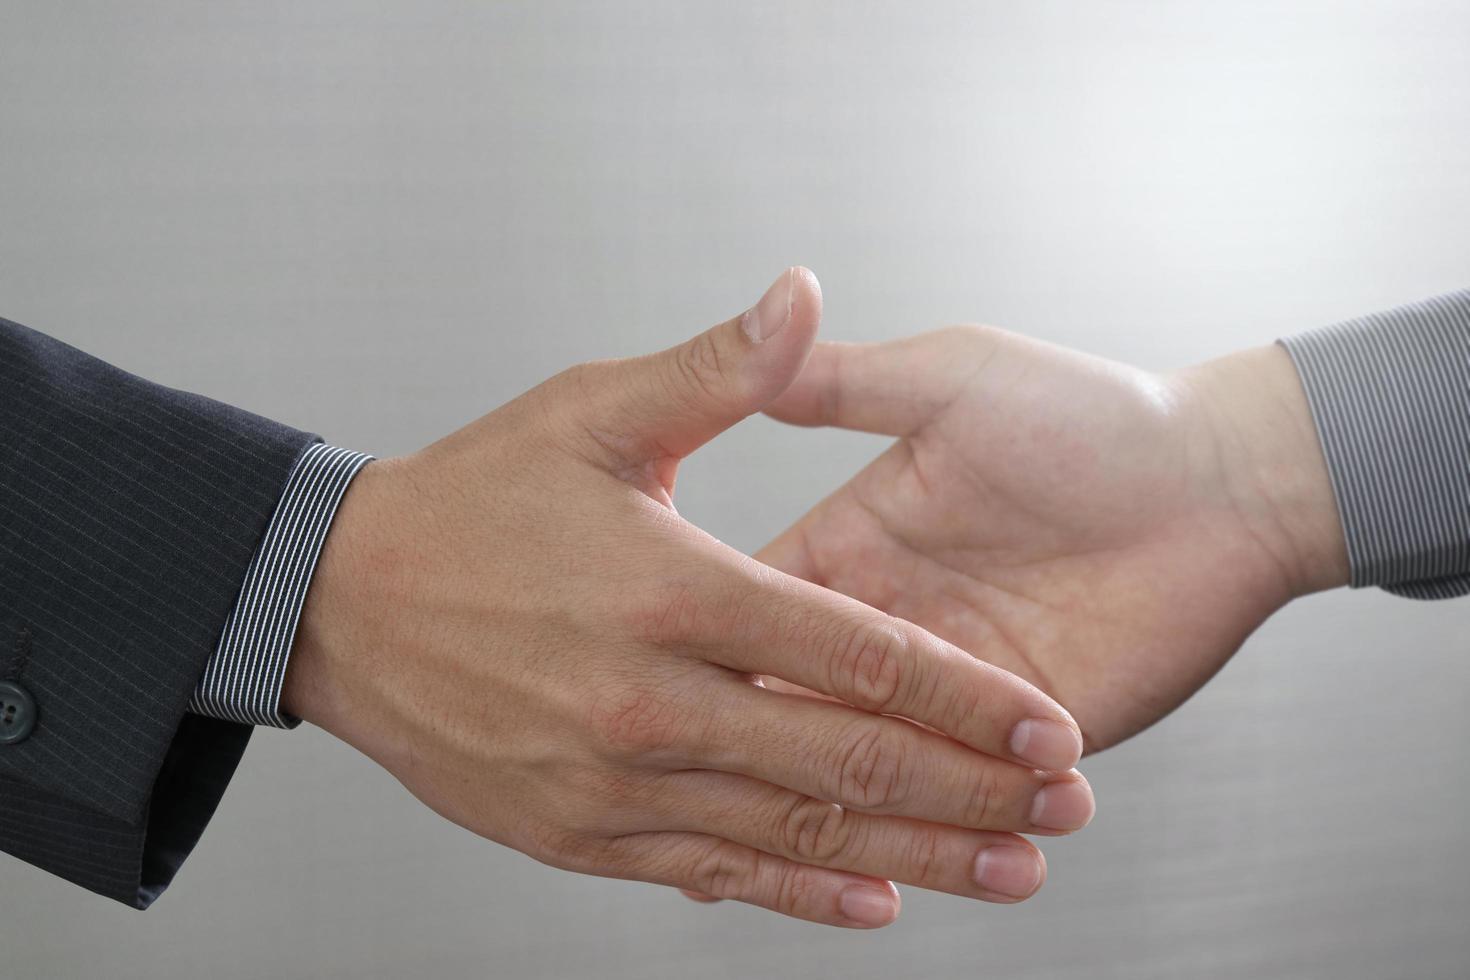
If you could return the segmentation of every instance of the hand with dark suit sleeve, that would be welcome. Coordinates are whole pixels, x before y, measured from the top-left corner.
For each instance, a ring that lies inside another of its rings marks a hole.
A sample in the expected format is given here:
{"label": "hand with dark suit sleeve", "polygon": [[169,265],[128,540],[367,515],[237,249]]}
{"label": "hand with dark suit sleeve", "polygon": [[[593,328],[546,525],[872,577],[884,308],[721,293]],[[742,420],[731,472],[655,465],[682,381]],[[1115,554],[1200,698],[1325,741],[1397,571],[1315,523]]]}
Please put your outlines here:
{"label": "hand with dark suit sleeve", "polygon": [[881,345],[820,344],[801,376],[767,411],[800,425],[831,425],[895,435],[898,442],[757,555],[759,559],[925,627],[980,658],[1029,678],[1076,717],[1091,752],[1114,745],[1168,714],[1210,678],[1270,614],[1297,596],[1341,585],[1377,585],[1407,596],[1434,598],[1470,593],[1470,290],[1306,333],[1184,370],[1155,374],[991,328],[957,327]]}
{"label": "hand with dark suit sleeve", "polygon": [[[675,469],[684,455],[779,395],[810,354],[821,298],[811,274],[791,269],[746,313],[660,355],[578,366],[415,455],[376,462],[223,405],[149,384],[14,324],[4,324],[7,450],[0,462],[5,625],[27,641],[5,669],[34,697],[33,730],[0,749],[0,848],[95,890],[142,908],[166,886],[207,824],[254,724],[315,723],[369,754],[440,814],[556,867],[681,885],[832,925],[873,928],[897,916],[893,879],[991,901],[1019,901],[1045,879],[1040,851],[1017,833],[1066,834],[1091,819],[1092,792],[1073,767],[1083,746],[1072,718],[1033,686],[885,613],[758,565],[680,519],[671,505]],[[818,702],[765,689],[757,675],[776,676],[844,702]]]}
{"label": "hand with dark suit sleeve", "polygon": [[[759,565],[681,519],[671,505],[676,469],[685,455],[778,396],[805,363],[817,328],[821,296],[810,272],[792,269],[751,310],[658,355],[575,367],[416,454],[371,463],[349,487],[321,555],[287,673],[282,707],[363,750],[440,815],[557,868],[691,887],[829,925],[874,928],[898,915],[892,880],[1003,903],[1028,897],[1045,877],[1039,851],[1018,833],[1059,835],[1081,827],[1093,816],[1092,792],[1072,767],[1083,747],[1072,720],[1034,687],[878,610]],[[758,673],[823,691],[844,703],[780,695],[753,682]]]}

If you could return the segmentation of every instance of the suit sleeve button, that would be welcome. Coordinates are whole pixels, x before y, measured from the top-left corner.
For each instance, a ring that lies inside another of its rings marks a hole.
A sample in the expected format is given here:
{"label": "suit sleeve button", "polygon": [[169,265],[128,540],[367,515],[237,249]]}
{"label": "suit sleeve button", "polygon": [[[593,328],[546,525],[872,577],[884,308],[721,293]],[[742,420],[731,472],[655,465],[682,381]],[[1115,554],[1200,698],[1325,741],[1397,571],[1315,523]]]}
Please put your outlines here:
{"label": "suit sleeve button", "polygon": [[27,689],[15,681],[0,681],[0,745],[13,744],[24,740],[33,729],[37,713],[36,703]]}

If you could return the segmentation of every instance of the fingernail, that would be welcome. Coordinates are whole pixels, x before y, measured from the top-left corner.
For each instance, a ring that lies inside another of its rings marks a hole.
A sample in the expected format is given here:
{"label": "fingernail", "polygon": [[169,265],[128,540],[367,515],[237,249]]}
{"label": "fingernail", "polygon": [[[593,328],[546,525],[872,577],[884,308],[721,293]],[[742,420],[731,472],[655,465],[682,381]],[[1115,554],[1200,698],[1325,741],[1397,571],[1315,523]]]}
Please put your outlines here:
{"label": "fingernail", "polygon": [[770,287],[756,305],[741,316],[741,327],[752,342],[758,344],[773,336],[785,327],[791,318],[794,299],[794,267],[785,271]]}
{"label": "fingernail", "polygon": [[1060,831],[1070,831],[1082,828],[1092,819],[1095,811],[1095,803],[1089,784],[1079,778],[1045,784],[1035,797],[1030,814],[1030,821],[1033,826]]}
{"label": "fingernail", "polygon": [[896,910],[891,894],[866,886],[854,885],[845,889],[839,896],[839,909],[844,916],[856,924],[868,927],[876,927],[886,925],[896,917]]}
{"label": "fingernail", "polygon": [[1056,721],[1044,719],[1026,719],[1017,724],[1010,737],[1010,749],[1018,759],[1038,768],[1055,771],[1066,771],[1072,769],[1080,760],[1083,748],[1080,735],[1071,727]]}
{"label": "fingernail", "polygon": [[1027,898],[1040,887],[1042,873],[1040,864],[1033,852],[1019,847],[1002,845],[983,848],[975,860],[974,879],[979,887],[988,891],[1015,898]]}

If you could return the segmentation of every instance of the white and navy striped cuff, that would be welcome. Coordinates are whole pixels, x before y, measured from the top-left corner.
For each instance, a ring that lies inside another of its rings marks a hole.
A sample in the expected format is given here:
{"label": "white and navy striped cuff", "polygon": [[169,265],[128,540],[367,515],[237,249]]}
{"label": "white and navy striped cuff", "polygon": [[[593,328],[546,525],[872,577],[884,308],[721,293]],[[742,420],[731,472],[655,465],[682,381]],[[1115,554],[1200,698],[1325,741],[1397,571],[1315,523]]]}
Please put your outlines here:
{"label": "white and navy striped cuff", "polygon": [[306,449],[294,468],[248,570],[235,607],[227,620],[220,642],[188,704],[189,711],[229,721],[294,729],[301,720],[280,711],[280,699],[288,657],[315,564],[339,502],[353,477],[374,457],[317,442]]}
{"label": "white and navy striped cuff", "polygon": [[1470,594],[1470,289],[1453,293],[1283,339],[1303,381],[1325,455],[1344,531],[1354,587],[1376,585],[1406,597],[1432,599]]}

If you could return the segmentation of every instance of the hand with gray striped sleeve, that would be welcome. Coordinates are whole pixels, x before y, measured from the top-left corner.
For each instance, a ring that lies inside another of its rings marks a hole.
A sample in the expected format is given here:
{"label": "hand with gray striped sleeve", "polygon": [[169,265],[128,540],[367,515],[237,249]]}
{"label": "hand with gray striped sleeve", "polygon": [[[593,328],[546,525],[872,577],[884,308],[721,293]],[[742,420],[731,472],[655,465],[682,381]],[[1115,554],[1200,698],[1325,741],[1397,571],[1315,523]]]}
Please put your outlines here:
{"label": "hand with gray striped sleeve", "polygon": [[[1440,597],[1470,593],[1470,291],[1460,291],[1168,373],[1147,372],[989,327],[956,327],[880,345],[819,344],[800,377],[766,411],[799,426],[830,425],[897,436],[895,444],[756,556],[759,560],[919,625],[983,660],[1026,678],[1058,700],[1079,721],[1089,752],[1114,745],[1168,714],[1209,679],[1269,615],[1296,597],[1340,585],[1378,585],[1409,596]],[[801,689],[773,678],[767,686],[795,694]]]}
{"label": "hand with gray striped sleeve", "polygon": [[[659,355],[579,365],[416,454],[371,463],[348,486],[317,563],[286,672],[280,708],[336,735],[377,761],[438,814],[559,868],[681,886],[834,926],[884,926],[899,914],[894,880],[988,901],[1013,902],[1033,894],[1045,876],[1040,851],[1019,833],[1054,835],[1079,829],[1093,816],[1091,788],[1073,768],[1083,746],[1073,719],[1037,688],[903,621],[742,556],[679,517],[671,501],[678,463],[702,444],[775,399],[800,372],[814,341],[822,302],[814,276],[791,268],[750,311]],[[820,701],[765,689],[756,676],[769,675],[832,696]]]}

